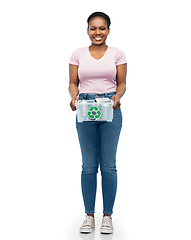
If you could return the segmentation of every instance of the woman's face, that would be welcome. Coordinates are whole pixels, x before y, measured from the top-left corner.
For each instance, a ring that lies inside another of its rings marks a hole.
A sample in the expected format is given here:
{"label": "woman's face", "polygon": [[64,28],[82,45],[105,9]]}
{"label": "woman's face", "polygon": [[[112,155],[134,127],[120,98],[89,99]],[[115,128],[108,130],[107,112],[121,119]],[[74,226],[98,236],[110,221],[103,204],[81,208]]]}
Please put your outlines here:
{"label": "woman's face", "polygon": [[92,44],[96,45],[100,45],[104,44],[110,31],[111,30],[107,28],[107,24],[105,20],[101,17],[94,17],[89,23],[89,29],[88,27],[87,32],[89,36],[92,43]]}

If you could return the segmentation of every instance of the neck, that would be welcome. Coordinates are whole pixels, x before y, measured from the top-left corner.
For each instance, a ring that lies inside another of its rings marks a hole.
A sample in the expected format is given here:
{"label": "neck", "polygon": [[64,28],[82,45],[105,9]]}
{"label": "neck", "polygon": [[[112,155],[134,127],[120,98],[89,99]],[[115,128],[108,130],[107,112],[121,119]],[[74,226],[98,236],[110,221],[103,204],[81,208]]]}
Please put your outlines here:
{"label": "neck", "polygon": [[89,48],[90,51],[106,51],[108,47],[104,42],[103,44],[99,45],[91,44],[91,46]]}

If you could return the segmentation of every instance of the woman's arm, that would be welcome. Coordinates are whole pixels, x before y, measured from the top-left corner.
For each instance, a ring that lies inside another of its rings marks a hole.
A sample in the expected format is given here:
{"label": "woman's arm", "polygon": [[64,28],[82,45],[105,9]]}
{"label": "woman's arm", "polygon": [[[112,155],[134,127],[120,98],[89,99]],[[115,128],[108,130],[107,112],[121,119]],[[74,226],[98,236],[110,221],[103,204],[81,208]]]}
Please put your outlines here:
{"label": "woman's arm", "polygon": [[120,104],[120,99],[124,94],[126,90],[126,82],[127,68],[127,64],[121,64],[123,65],[118,65],[117,68],[117,74],[116,78],[117,84],[116,94],[112,97],[112,99],[114,102],[113,108],[116,109],[118,109],[120,107],[121,103]]}
{"label": "woman's arm", "polygon": [[69,74],[70,78],[69,83],[69,91],[72,99],[70,103],[71,108],[74,112],[76,110],[75,101],[78,101],[78,96],[79,92],[78,87],[79,83],[78,74],[78,66],[76,65],[69,64]]}

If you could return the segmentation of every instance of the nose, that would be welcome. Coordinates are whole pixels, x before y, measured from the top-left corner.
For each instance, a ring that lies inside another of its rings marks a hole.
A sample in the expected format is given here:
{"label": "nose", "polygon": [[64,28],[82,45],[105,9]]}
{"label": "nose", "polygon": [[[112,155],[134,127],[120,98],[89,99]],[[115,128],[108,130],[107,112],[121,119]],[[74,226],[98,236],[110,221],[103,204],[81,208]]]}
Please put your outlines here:
{"label": "nose", "polygon": [[100,28],[96,29],[95,34],[100,34],[100,29],[98,29]]}

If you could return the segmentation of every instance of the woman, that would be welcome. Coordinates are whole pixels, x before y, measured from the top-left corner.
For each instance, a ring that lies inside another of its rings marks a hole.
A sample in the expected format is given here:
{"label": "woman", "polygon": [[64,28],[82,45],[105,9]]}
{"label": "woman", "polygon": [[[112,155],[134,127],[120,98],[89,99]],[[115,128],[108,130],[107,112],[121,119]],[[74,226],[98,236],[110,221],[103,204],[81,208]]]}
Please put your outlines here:
{"label": "woman", "polygon": [[91,233],[95,226],[94,213],[96,193],[98,167],[100,166],[102,181],[103,207],[103,216],[101,228],[101,233],[113,233],[112,217],[113,207],[115,200],[117,185],[116,154],[118,141],[122,125],[122,118],[120,106],[120,100],[126,90],[126,80],[127,64],[124,52],[117,48],[106,46],[106,40],[110,32],[110,18],[105,14],[101,12],[95,12],[89,16],[87,33],[91,41],[91,46],[78,49],[72,53],[69,63],[69,70],[70,78],[69,91],[72,99],[70,105],[73,111],[76,110],[75,101],[99,98],[108,97],[114,101],[113,122],[96,121],[76,122],[76,126],[82,155],[82,163],[81,186],[85,209],[86,217],[80,229],[82,233],[86,232]]}

